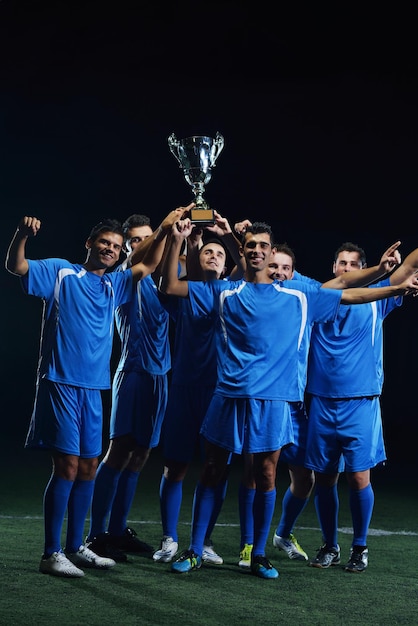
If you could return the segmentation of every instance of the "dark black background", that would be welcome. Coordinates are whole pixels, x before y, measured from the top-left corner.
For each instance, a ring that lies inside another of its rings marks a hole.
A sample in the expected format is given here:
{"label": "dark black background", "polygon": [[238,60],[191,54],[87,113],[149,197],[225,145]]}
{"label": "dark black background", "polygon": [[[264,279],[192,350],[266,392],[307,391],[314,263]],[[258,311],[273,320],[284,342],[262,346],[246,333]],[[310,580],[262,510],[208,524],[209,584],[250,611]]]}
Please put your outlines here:
{"label": "dark black background", "polygon": [[[214,2],[25,2],[0,0],[0,154],[1,252],[3,257],[18,220],[26,213],[42,219],[42,231],[28,246],[28,257],[62,256],[78,262],[84,260],[84,242],[92,225],[106,215],[123,219],[135,211],[149,214],[155,226],[175,206],[187,204],[193,196],[166,142],[172,131],[179,137],[221,132],[226,141],[205,194],[210,203],[233,222],[246,217],[270,222],[279,241],[287,241],[295,250],[299,270],[323,281],[330,277],[334,250],[344,241],[352,240],[366,249],[369,263],[376,263],[387,246],[400,238],[403,256],[418,246],[417,193],[418,88],[416,67],[417,51],[414,15],[392,5],[375,9],[345,5],[322,9],[310,4],[283,9],[280,3]],[[5,428],[21,437],[25,433],[32,403],[39,336],[40,302],[22,295],[18,280],[5,271],[1,272],[3,419]],[[410,298],[385,321],[385,385],[382,403],[390,459],[402,460],[416,456],[415,366],[417,301]]]}

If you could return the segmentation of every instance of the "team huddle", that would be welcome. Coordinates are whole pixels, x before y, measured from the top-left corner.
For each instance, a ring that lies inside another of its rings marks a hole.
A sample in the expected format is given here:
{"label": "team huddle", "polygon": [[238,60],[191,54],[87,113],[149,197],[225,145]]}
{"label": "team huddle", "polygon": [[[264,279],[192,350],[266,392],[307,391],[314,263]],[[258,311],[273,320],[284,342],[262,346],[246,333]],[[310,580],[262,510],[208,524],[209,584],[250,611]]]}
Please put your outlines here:
{"label": "team huddle", "polygon": [[[39,571],[55,576],[82,577],[86,568],[108,569],[127,559],[126,552],[151,553],[155,563],[170,563],[171,571],[182,574],[201,567],[202,563],[223,564],[211,537],[225,498],[232,456],[242,455],[244,468],[238,496],[241,543],[237,548],[238,565],[261,579],[276,579],[280,574],[265,555],[276,504],[276,473],[279,460],[288,466],[290,482],[281,504],[281,514],[273,534],[273,546],[317,569],[341,564],[338,536],[338,478],[343,471],[347,477],[353,529],[352,546],[343,570],[358,573],[368,568],[367,536],[375,502],[370,470],[386,460],[380,406],[383,379],[383,320],[402,303],[403,296],[418,293],[418,248],[401,261],[397,241],[384,252],[378,265],[367,267],[364,249],[349,241],[336,250],[332,278],[324,284],[295,270],[295,255],[287,244],[277,242],[268,223],[244,220],[233,227],[216,211],[214,223],[202,226],[192,223],[188,215],[194,204],[171,211],[154,231],[147,215],[133,214],[123,222],[108,219],[94,226],[86,241],[87,257],[82,265],[57,258],[27,260],[25,243],[41,229],[40,219],[26,216],[21,220],[7,252],[6,269],[21,278],[25,293],[44,299],[42,331],[35,400],[25,447],[47,449],[52,455],[52,473],[44,493],[44,546]],[[127,522],[140,474],[153,448],[161,444],[164,462],[160,486],[162,537],[158,551],[141,541]],[[190,544],[180,553],[177,528],[182,501],[182,485],[198,445],[201,450],[202,469],[194,494]],[[311,560],[298,542],[293,530],[312,493],[324,544]],[[112,388],[109,445],[102,459],[102,390]],[[114,326],[121,340],[120,359],[112,380],[110,368]],[[66,544],[62,548],[60,534],[67,514]],[[84,526],[89,516],[89,533],[84,537]],[[170,319],[174,328],[174,338],[169,335]]]}

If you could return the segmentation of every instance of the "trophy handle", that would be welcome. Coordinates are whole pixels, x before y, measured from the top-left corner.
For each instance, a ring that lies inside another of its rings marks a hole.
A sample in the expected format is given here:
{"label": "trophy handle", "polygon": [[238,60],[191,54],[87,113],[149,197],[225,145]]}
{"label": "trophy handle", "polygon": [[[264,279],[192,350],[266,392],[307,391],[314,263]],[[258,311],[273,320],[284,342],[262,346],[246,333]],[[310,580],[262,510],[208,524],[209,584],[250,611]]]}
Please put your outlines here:
{"label": "trophy handle", "polygon": [[224,146],[224,137],[218,132],[217,131],[215,138],[212,148],[211,160],[211,164],[214,168],[215,162],[218,157]]}
{"label": "trophy handle", "polygon": [[172,133],[168,138],[168,144],[171,151],[179,163],[181,168],[181,162],[180,157],[178,152],[178,148],[180,144],[180,142],[176,137],[174,133]]}

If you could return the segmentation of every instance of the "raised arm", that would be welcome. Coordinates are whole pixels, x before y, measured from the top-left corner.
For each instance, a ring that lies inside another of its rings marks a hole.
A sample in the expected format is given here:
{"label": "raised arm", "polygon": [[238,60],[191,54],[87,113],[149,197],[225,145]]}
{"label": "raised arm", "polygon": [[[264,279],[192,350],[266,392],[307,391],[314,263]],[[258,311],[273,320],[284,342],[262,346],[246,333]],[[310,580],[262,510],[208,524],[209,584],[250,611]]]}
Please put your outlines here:
{"label": "raised arm", "polygon": [[[214,212],[215,222],[213,225],[205,225],[204,230],[212,234],[217,238],[221,240],[228,251],[234,263],[234,267],[228,276],[233,280],[240,280],[244,274],[245,268],[245,261],[241,252],[241,244],[239,240],[232,231],[227,218],[223,217],[215,210]],[[190,235],[187,240],[187,277],[191,280],[202,280],[201,270],[199,256],[199,251],[203,244],[202,237],[203,233],[203,229],[195,225]]]}
{"label": "raised arm", "polygon": [[404,281],[407,277],[412,275],[418,272],[418,248],[407,255],[407,256],[401,265],[392,273],[390,277],[390,281],[391,285],[395,285],[400,283]]}
{"label": "raised arm", "polygon": [[141,279],[145,276],[154,272],[161,260],[163,255],[166,239],[174,224],[179,221],[184,214],[191,207],[179,207],[169,213],[152,235],[147,238],[148,245],[145,255],[142,248],[137,252],[138,247],[134,251],[131,257],[131,268],[134,280],[137,281]]}
{"label": "raised arm", "polygon": [[[149,248],[154,245],[154,238],[160,231],[164,223],[161,223],[156,229],[151,236],[146,238],[138,244],[135,248],[131,253],[129,258],[132,265],[144,260]],[[176,210],[183,210],[183,215],[189,212],[190,208],[194,207],[194,202],[185,207],[180,207]],[[168,230],[171,231],[171,225]],[[170,213],[165,219],[170,216]]]}
{"label": "raised arm", "polygon": [[[369,268],[364,268],[344,273],[322,284],[322,287],[337,289],[342,289],[366,286],[378,280],[392,271],[395,267],[401,263],[401,258],[398,249],[401,242],[397,241],[388,248],[383,254],[378,265],[373,266]],[[400,281],[406,278],[406,274]]]}
{"label": "raised arm", "polygon": [[214,211],[215,223],[213,226],[207,226],[206,230],[213,233],[217,237],[221,238],[231,257],[235,265],[231,273],[232,274],[231,279],[236,280],[242,278],[246,267],[245,261],[243,256],[241,253],[241,242],[235,235],[232,230],[227,218],[223,217],[216,211]]}
{"label": "raised arm", "polygon": [[251,221],[247,219],[243,220],[243,221],[235,223],[234,227],[234,231],[240,235],[241,237],[246,231],[247,227],[252,225]]}
{"label": "raised arm", "polygon": [[188,280],[179,280],[178,275],[178,258],[184,241],[190,234],[193,228],[190,218],[179,222],[173,227],[169,239],[169,244],[161,279],[160,288],[161,292],[170,295],[174,295],[184,297],[188,296]]}
{"label": "raised arm", "polygon": [[385,287],[367,288],[350,288],[342,291],[341,302],[343,304],[361,304],[392,297],[397,297],[411,294],[416,295],[418,292],[418,278],[416,274],[411,274],[404,281],[398,284]]}
{"label": "raised arm", "polygon": [[194,225],[186,241],[186,252],[185,256],[186,272],[186,278],[189,280],[202,280],[202,271],[199,258],[200,250],[203,244],[203,229],[195,225]]}
{"label": "raised arm", "polygon": [[8,249],[6,256],[5,267],[9,272],[18,276],[23,276],[27,273],[29,268],[25,253],[26,244],[28,237],[35,237],[40,229],[41,225],[41,221],[35,217],[25,216],[19,223]]}

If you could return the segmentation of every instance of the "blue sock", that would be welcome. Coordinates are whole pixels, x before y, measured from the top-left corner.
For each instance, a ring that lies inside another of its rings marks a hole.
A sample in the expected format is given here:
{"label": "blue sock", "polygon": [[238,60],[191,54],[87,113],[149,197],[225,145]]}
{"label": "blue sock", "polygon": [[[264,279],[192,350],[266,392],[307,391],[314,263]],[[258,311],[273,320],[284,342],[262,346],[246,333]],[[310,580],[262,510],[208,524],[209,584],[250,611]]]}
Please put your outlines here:
{"label": "blue sock", "polygon": [[209,521],[213,513],[215,502],[215,488],[205,487],[204,488],[199,482],[194,493],[192,519],[192,528],[191,539],[189,549],[193,550],[197,555],[202,556],[204,541]]}
{"label": "blue sock", "polygon": [[292,494],[290,487],[288,487],[282,500],[282,512],[280,520],[276,530],[276,534],[281,537],[288,538],[292,532],[297,519],[307,505],[309,498],[303,499],[298,498]]}
{"label": "blue sock", "polygon": [[213,512],[210,520],[208,526],[205,538],[205,545],[209,544],[215,525],[220,513],[224,500],[225,500],[228,483],[226,479],[218,485],[215,490],[215,500]]}
{"label": "blue sock", "polygon": [[68,522],[67,527],[66,550],[71,553],[76,552],[84,542],[84,529],[87,516],[91,504],[95,481],[91,480],[86,481],[76,479],[71,492],[68,504]]}
{"label": "blue sock", "polygon": [[97,470],[93,495],[91,511],[90,528],[88,534],[88,539],[92,539],[97,536],[103,533],[107,530],[107,522],[112,506],[116,492],[121,472],[108,466],[105,462],[101,462]]}
{"label": "blue sock", "polygon": [[319,520],[324,541],[329,548],[338,546],[338,523],[339,501],[337,485],[330,487],[325,487],[317,484],[315,490],[315,495],[314,499],[317,515]]}
{"label": "blue sock", "polygon": [[352,546],[366,546],[368,531],[373,511],[374,503],[374,492],[371,484],[369,483],[366,487],[360,490],[356,490],[350,489],[349,494],[349,501],[353,525],[353,539]]}
{"label": "blue sock", "polygon": [[74,483],[61,478],[53,474],[50,479],[45,489],[43,500],[44,522],[44,531],[45,535],[44,544],[44,557],[47,558],[53,553],[61,550],[61,538],[63,523],[69,500],[71,491]]}
{"label": "blue sock", "polygon": [[273,491],[264,492],[256,490],[254,501],[254,541],[252,554],[255,556],[261,555],[265,555],[265,548],[269,533],[274,513],[276,498],[276,489],[271,490]]}
{"label": "blue sock", "polygon": [[160,509],[163,533],[164,536],[171,536],[174,541],[178,542],[178,523],[182,501],[182,495],[183,481],[168,481],[163,474],[160,484]]}
{"label": "blue sock", "polygon": [[243,483],[240,483],[238,496],[239,506],[239,513],[241,537],[240,544],[241,549],[247,544],[252,545],[254,541],[254,527],[253,506],[256,490],[254,489],[245,487]]}
{"label": "blue sock", "polygon": [[112,506],[108,530],[111,535],[122,536],[127,526],[127,521],[128,517],[136,491],[139,476],[139,472],[135,472],[125,469],[120,476],[114,500]]}

